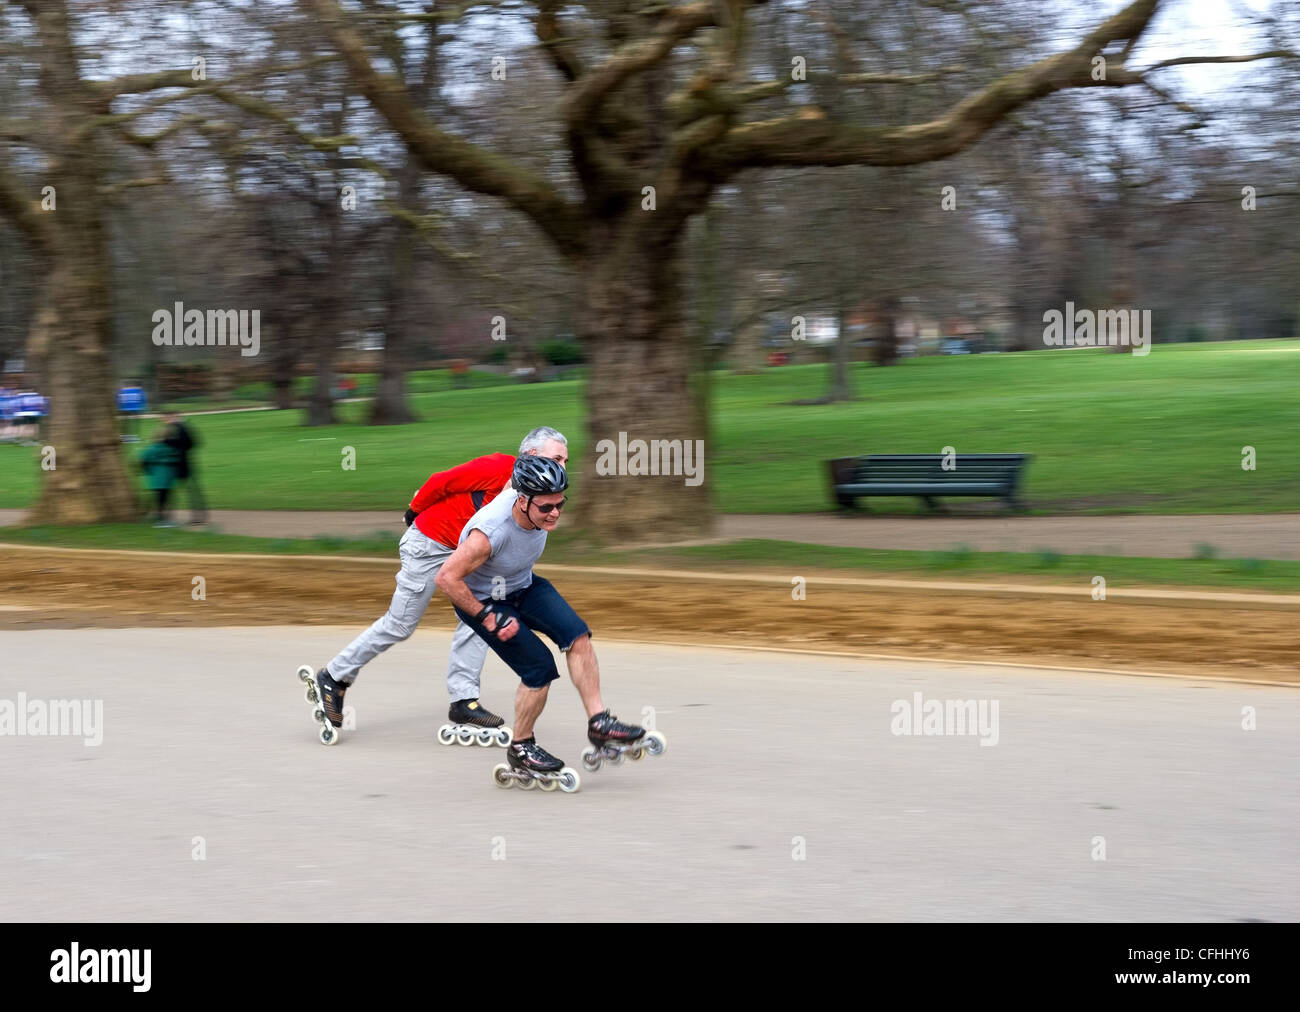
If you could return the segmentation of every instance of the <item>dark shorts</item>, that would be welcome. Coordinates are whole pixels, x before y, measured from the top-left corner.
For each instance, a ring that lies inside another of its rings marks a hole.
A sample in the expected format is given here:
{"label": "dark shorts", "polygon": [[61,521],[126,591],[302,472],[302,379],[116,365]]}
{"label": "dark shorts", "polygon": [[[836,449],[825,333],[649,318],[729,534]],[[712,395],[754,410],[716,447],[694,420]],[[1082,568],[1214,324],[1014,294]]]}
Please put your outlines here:
{"label": "dark shorts", "polygon": [[514,617],[520,624],[519,631],[508,641],[501,641],[494,632],[489,632],[471,616],[457,608],[456,612],[522,680],[523,684],[531,688],[542,688],[559,676],[553,656],[536,633],[543,633],[563,651],[567,651],[578,638],[590,634],[590,629],[547,580],[534,575],[531,586],[508,595],[502,600],[482,599],[481,604],[493,603],[499,630],[504,615]]}

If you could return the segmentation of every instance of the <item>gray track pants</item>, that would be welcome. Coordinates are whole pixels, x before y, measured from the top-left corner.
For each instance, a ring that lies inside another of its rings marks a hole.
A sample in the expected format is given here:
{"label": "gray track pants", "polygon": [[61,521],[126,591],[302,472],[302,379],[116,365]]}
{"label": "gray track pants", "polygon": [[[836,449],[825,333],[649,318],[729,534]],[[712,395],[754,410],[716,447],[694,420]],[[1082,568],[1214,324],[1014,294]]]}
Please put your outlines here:
{"label": "gray track pants", "polygon": [[[396,576],[396,589],[388,611],[326,665],[333,679],[350,684],[354,682],[362,666],[389,647],[410,637],[424,614],[435,591],[435,578],[442,565],[452,553],[452,549],[428,538],[413,524],[398,542],[401,567]],[[481,674],[488,649],[487,643],[463,622],[459,622],[454,634],[447,674],[447,686],[451,700],[478,698]]]}

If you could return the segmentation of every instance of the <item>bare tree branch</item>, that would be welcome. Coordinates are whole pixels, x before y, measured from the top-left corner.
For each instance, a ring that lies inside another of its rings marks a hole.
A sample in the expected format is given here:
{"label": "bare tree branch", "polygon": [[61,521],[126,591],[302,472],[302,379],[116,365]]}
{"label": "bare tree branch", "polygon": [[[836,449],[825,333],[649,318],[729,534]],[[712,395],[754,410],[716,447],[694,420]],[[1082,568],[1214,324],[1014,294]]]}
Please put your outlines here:
{"label": "bare tree branch", "polygon": [[93,80],[85,82],[101,99],[107,101],[120,95],[146,92],[167,88],[185,88],[196,87],[204,83],[201,79],[196,79],[191,69],[174,69],[164,71],[125,75],[121,77],[104,81]]}
{"label": "bare tree branch", "polygon": [[1107,67],[1106,80],[1097,81],[1092,78],[1092,60],[1110,43],[1142,35],[1159,5],[1159,0],[1136,0],[1092,31],[1075,48],[1002,77],[955,105],[944,118],[909,126],[863,128],[830,121],[818,110],[808,110],[787,118],[735,125],[718,143],[700,153],[702,166],[712,174],[729,175],[747,166],[778,165],[905,165],[945,158],[969,146],[1012,111],[1036,99],[1064,89],[1094,86],[1117,87],[1139,82],[1140,74]]}
{"label": "bare tree branch", "polygon": [[714,7],[711,2],[698,2],[670,10],[661,29],[653,38],[626,44],[579,81],[565,102],[565,118],[571,129],[579,128],[591,119],[605,99],[631,76],[660,62],[682,41],[701,29],[716,25]]}
{"label": "bare tree branch", "polygon": [[4,168],[0,166],[0,214],[7,218],[31,241],[41,250],[48,250],[53,241],[52,228],[43,216],[46,212],[38,211],[38,202],[27,195],[21,183]]}
{"label": "bare tree branch", "polygon": [[0,121],[0,139],[16,143],[29,145],[33,143],[33,139],[38,133],[32,124],[7,121]]}
{"label": "bare tree branch", "polygon": [[1300,53],[1283,49],[1279,49],[1251,55],[1200,56],[1181,57],[1158,62],[1141,73],[1148,73],[1169,67],[1195,64],[1238,63],[1277,58],[1300,59]]}
{"label": "bare tree branch", "polygon": [[[211,94],[232,84],[250,79],[309,68],[327,62],[332,62],[341,58],[336,54],[330,53],[289,64],[260,68],[217,81],[191,82],[193,86],[184,91],[160,97],[134,110],[122,113],[101,115],[90,119],[92,127],[119,125],[147,115],[175,102],[201,95]],[[101,109],[106,111],[107,103],[101,105]]]}
{"label": "bare tree branch", "polygon": [[582,77],[586,70],[581,60],[569,45],[569,41],[560,35],[557,18],[559,8],[563,5],[564,0],[539,0],[535,29],[537,38],[550,59],[567,81],[572,82]]}
{"label": "bare tree branch", "polygon": [[474,191],[502,198],[531,218],[567,254],[578,253],[583,232],[578,223],[579,211],[542,177],[504,157],[435,126],[410,100],[402,83],[376,71],[359,35],[349,25],[336,0],[298,0],[310,11],[314,11],[325,25],[346,62],[358,87],[428,170],[446,175]]}

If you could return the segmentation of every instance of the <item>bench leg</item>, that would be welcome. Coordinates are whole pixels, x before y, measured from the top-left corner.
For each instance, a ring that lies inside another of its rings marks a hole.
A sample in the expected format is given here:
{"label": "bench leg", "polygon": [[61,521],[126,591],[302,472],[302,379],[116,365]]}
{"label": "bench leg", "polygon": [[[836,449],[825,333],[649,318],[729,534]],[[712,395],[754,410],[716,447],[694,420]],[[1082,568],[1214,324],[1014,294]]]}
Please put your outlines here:
{"label": "bench leg", "polygon": [[933,496],[926,495],[921,497],[931,512],[942,513],[948,512]]}

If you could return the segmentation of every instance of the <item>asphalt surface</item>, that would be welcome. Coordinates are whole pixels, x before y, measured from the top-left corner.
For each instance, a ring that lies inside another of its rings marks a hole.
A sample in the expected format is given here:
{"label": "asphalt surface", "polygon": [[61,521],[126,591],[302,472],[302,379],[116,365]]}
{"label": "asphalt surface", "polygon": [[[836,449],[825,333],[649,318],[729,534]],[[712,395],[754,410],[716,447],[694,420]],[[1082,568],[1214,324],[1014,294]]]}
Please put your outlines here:
{"label": "asphalt surface", "polygon": [[[415,920],[548,919],[1293,921],[1300,918],[1300,789],[1300,693],[1293,689],[946,663],[884,662],[758,651],[675,648],[598,641],[607,703],[623,718],[639,721],[646,706],[669,741],[666,755],[585,774],[578,794],[498,789],[489,772],[504,750],[438,745],[433,736],[445,717],[446,632],[424,631],[375,660],[350,693],[357,728],[332,749],[321,746],[294,669],[326,662],[358,629],[261,627],[0,632],[0,718],[8,700],[103,700],[102,744],[67,736],[0,733],[0,919],[9,920]],[[997,704],[996,737],[892,734],[894,703],[975,699]],[[576,767],[585,741],[576,691],[562,677],[538,728],[540,742]],[[501,712],[509,708],[515,679],[493,656],[485,674],[484,703]],[[1254,707],[1257,730],[1242,730],[1242,708]]]}

